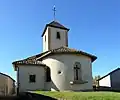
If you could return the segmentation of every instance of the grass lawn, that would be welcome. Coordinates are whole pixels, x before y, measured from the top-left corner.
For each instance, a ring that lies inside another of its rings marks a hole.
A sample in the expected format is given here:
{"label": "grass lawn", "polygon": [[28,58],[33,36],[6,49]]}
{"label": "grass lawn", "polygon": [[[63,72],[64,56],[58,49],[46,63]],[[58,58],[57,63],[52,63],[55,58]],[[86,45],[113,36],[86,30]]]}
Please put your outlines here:
{"label": "grass lawn", "polygon": [[58,92],[44,91],[35,91],[35,93],[44,95],[49,96],[54,98],[58,98],[56,99],[61,98],[63,98],[60,100],[120,100],[120,93],[116,92]]}

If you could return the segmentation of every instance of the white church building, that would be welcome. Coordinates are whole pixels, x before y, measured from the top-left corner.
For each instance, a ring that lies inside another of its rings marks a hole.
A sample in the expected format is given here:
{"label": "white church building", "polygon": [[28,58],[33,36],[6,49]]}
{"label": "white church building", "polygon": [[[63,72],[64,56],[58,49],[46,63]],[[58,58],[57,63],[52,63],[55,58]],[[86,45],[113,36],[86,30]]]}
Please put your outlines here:
{"label": "white church building", "polygon": [[42,34],[43,44],[43,52],[42,52],[39,54],[26,58],[22,60],[16,61],[12,63],[15,70],[16,72],[17,70],[17,82],[18,90],[19,92],[28,91],[40,90],[51,91],[74,91],[91,90],[93,89],[92,84],[92,64],[97,58],[97,57],[88,53],[78,50],[72,49],[68,47],[68,31],[70,30],[58,22],[57,21],[53,21],[51,22],[45,26],[45,28]]}

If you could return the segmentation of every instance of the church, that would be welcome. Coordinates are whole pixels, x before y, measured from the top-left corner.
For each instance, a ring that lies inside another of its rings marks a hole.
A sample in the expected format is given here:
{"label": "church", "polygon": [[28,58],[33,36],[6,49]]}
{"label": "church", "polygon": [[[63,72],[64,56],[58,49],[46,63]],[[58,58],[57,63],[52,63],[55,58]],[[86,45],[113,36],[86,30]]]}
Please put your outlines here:
{"label": "church", "polygon": [[17,61],[12,62],[14,70],[17,72],[17,82],[18,90],[19,92],[30,91],[38,90],[47,91],[78,91],[91,90],[93,89],[92,84],[92,64],[97,58],[97,57],[93,55],[86,52],[80,50],[76,50],[68,47],[68,35],[69,29],[60,23],[58,21],[54,20],[46,25],[43,32],[41,36],[43,41],[43,50],[40,54],[34,55],[30,57]]}

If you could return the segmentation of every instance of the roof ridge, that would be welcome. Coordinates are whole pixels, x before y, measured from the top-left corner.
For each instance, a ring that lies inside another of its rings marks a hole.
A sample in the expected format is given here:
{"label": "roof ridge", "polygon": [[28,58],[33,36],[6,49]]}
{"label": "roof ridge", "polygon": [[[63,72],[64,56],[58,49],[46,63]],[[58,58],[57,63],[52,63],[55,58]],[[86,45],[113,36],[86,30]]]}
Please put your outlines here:
{"label": "roof ridge", "polygon": [[53,21],[48,24],[50,24],[54,23],[54,22],[61,25],[61,26],[66,27],[63,25],[58,21]]}

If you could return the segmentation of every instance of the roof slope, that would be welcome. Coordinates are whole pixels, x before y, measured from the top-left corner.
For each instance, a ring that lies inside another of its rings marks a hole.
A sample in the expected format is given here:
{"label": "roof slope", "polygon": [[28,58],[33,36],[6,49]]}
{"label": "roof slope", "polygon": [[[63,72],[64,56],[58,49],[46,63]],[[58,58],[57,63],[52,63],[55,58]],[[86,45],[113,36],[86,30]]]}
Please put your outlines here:
{"label": "roof slope", "polygon": [[45,28],[42,35],[43,36],[48,26],[55,27],[53,28],[58,28],[62,29],[67,30],[69,31],[70,30],[58,22],[57,21],[53,21],[48,24],[46,24]]}
{"label": "roof slope", "polygon": [[10,76],[6,74],[0,72],[0,74],[9,78],[15,82],[15,80]]}
{"label": "roof slope", "polygon": [[36,58],[28,58],[26,59],[25,59],[13,62],[12,64],[22,65],[26,64],[27,65],[46,65],[40,61],[37,61]]}
{"label": "roof slope", "polygon": [[102,77],[97,80],[98,81],[102,79],[115,72],[119,70],[120,70],[120,68],[118,68],[114,70]]}
{"label": "roof slope", "polygon": [[57,21],[53,21],[48,24],[47,25],[60,28],[68,30],[68,28],[67,28],[58,22]]}
{"label": "roof slope", "polygon": [[17,67],[16,65],[38,65],[47,66],[45,64],[40,61],[39,61],[35,59],[41,56],[47,52],[43,52],[43,53],[38,54],[27,58],[22,60],[18,60],[11,63],[14,65],[15,72]]}
{"label": "roof slope", "polygon": [[15,61],[12,63],[15,71],[16,71],[18,66],[16,65],[34,65],[47,66],[45,64],[40,61],[38,61],[36,60],[37,56],[37,55],[33,56],[22,60]]}
{"label": "roof slope", "polygon": [[65,46],[62,46],[62,47],[55,49],[54,49],[48,51],[44,54],[39,57],[38,58],[38,59],[48,56],[50,54],[64,54],[62,53],[67,54],[79,54],[84,55],[90,57],[92,62],[96,60],[97,58],[97,57],[88,53],[82,51],[69,48]]}
{"label": "roof slope", "polygon": [[45,57],[50,55],[51,54],[63,54],[61,53],[68,54],[79,54],[84,55],[90,57],[92,62],[98,58],[95,56],[82,51],[80,51],[73,49],[63,46],[62,47],[55,49],[50,50],[39,54],[37,55],[32,56],[25,59],[13,62],[12,64],[16,65],[20,65],[24,64],[29,65],[40,65],[47,66],[45,64],[40,61],[37,61]]}

